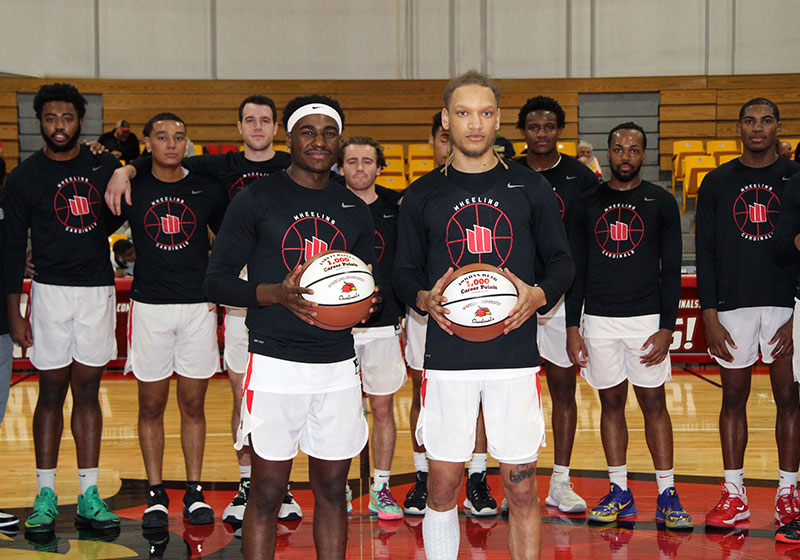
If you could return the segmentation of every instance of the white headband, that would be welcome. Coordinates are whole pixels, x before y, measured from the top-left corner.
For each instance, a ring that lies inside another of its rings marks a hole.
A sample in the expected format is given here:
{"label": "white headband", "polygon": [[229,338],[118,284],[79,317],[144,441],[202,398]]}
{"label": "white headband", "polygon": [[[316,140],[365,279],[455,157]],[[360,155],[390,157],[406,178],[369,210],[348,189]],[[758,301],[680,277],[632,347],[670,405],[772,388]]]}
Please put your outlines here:
{"label": "white headband", "polygon": [[335,109],[328,105],[320,103],[311,103],[303,106],[294,111],[288,120],[287,127],[287,132],[291,132],[297,122],[304,117],[313,114],[320,114],[328,116],[335,120],[337,124],[339,133],[342,131],[342,123],[340,115]]}

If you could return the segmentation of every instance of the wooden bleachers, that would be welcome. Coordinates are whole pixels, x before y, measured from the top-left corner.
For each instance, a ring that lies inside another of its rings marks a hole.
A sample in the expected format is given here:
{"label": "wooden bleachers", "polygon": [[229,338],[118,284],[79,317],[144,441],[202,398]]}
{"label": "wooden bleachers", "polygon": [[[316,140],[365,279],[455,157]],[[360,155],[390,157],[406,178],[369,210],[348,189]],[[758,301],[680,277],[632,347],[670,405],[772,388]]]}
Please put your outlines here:
{"label": "wooden bleachers", "polygon": [[[246,96],[255,93],[269,94],[281,109],[289,99],[297,95],[319,92],[338,98],[346,112],[346,135],[368,135],[384,142],[406,143],[427,141],[433,113],[441,108],[445,80],[279,80],[269,81],[223,80],[133,80],[34,78],[0,78],[0,138],[9,170],[17,165],[18,154],[16,92],[36,92],[40,84],[63,80],[73,83],[84,93],[103,94],[103,129],[110,130],[118,119],[126,118],[139,137],[145,121],[155,113],[168,110],[177,113],[187,121],[189,137],[196,143],[241,143],[235,126],[238,104]],[[553,96],[564,108],[568,117],[562,140],[578,140],[578,97],[580,93],[659,92],[661,99],[659,122],[661,170],[671,170],[672,142],[681,139],[735,138],[735,124],[740,104],[753,96],[768,96],[782,107],[783,136],[800,136],[800,74],[728,76],[681,76],[618,78],[530,79],[498,80],[502,93],[501,134],[513,142],[521,138],[515,126],[517,113],[528,97],[541,94]],[[284,140],[280,129],[277,141]]]}

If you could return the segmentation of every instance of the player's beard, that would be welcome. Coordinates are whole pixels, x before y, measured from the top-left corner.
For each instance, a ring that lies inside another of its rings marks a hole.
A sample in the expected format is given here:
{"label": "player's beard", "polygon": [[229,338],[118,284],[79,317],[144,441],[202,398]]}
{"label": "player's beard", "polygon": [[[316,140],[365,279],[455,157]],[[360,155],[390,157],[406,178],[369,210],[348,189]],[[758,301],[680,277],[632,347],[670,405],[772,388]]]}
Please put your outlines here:
{"label": "player's beard", "polygon": [[48,136],[46,134],[42,125],[40,123],[40,133],[48,147],[54,152],[67,152],[74,148],[80,138],[81,130],[81,126],[79,123],[74,135],[64,144],[57,144]]}
{"label": "player's beard", "polygon": [[486,137],[485,143],[481,148],[472,150],[468,149],[461,145],[459,141],[455,139],[454,135],[451,135],[451,141],[456,149],[458,149],[462,154],[468,158],[477,159],[483,157],[489,150],[493,149],[494,143],[494,135]]}
{"label": "player's beard", "polygon": [[633,167],[630,171],[624,173],[618,170],[619,165],[611,168],[612,175],[619,181],[624,183],[633,180],[639,173],[641,168],[641,164],[637,167]]}

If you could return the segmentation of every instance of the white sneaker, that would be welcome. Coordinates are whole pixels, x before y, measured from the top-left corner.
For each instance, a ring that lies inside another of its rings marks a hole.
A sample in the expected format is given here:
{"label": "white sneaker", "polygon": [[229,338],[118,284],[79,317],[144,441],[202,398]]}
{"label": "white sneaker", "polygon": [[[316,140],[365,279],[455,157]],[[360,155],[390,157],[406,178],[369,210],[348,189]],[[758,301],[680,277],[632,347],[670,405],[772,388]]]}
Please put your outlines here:
{"label": "white sneaker", "polygon": [[562,513],[581,513],[586,511],[586,502],[572,489],[572,485],[567,479],[566,481],[556,480],[551,478],[548,496],[546,499],[546,505],[553,507],[557,507]]}
{"label": "white sneaker", "polygon": [[278,519],[284,521],[301,519],[303,515],[300,507],[294,499],[292,494],[288,488],[279,510]]}

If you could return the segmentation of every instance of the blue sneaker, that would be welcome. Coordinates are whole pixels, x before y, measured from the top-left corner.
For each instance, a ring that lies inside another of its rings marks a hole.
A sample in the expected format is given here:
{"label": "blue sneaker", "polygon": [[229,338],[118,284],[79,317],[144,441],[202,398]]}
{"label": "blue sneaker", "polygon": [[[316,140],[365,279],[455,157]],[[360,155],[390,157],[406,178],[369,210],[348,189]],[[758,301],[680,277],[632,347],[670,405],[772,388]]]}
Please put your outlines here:
{"label": "blue sneaker", "polygon": [[610,492],[602,498],[598,505],[591,509],[588,518],[589,521],[600,523],[608,523],[616,521],[619,518],[629,517],[637,514],[637,511],[631,489],[623,490],[614,483],[610,483]]}
{"label": "blue sneaker", "polygon": [[681,504],[675,487],[669,487],[658,496],[656,512],[656,521],[665,524],[666,528],[671,529],[690,529],[693,527],[692,518],[685,510]]}

